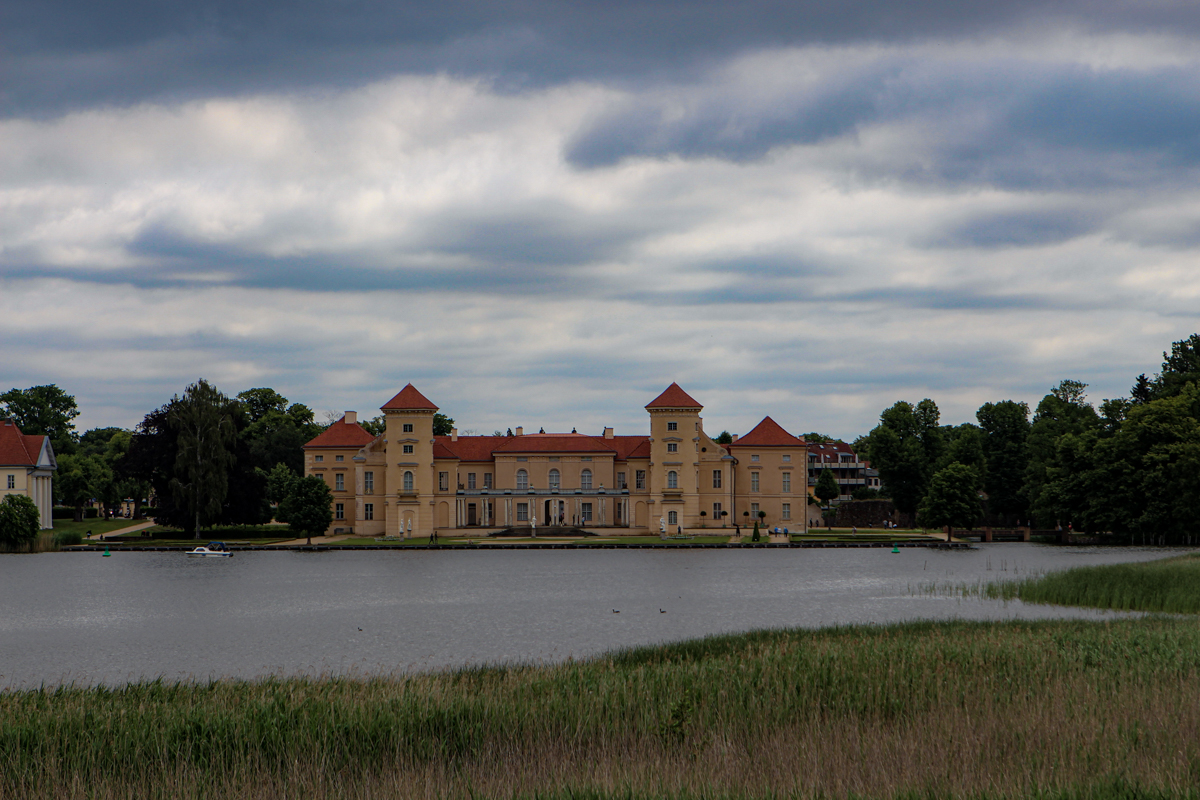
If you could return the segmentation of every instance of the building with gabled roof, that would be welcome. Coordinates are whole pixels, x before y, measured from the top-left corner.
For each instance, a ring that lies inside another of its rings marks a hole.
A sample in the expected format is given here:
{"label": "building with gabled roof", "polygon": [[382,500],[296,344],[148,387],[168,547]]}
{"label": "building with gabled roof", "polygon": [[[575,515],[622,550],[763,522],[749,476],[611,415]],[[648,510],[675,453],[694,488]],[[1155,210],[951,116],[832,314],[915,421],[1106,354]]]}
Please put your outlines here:
{"label": "building with gabled roof", "polygon": [[702,430],[702,405],[674,382],[645,407],[650,419],[649,435],[616,435],[611,427],[598,434],[545,432],[526,434],[520,426],[509,436],[433,435],[433,419],[438,407],[410,383],[381,407],[385,421],[385,433],[374,437],[358,424],[352,411],[305,446],[305,474],[322,476],[334,492],[334,520],[330,532],[350,532],[373,537],[427,536],[438,531],[570,526],[633,534],[751,524],[755,518],[769,525],[804,527],[806,444],[768,417],[734,445],[719,445]]}
{"label": "building with gabled roof", "polygon": [[53,505],[52,481],[57,462],[48,436],[23,434],[13,418],[0,419],[0,499],[9,494],[19,494],[29,497],[38,506],[41,529],[51,529],[53,525],[52,515]]}

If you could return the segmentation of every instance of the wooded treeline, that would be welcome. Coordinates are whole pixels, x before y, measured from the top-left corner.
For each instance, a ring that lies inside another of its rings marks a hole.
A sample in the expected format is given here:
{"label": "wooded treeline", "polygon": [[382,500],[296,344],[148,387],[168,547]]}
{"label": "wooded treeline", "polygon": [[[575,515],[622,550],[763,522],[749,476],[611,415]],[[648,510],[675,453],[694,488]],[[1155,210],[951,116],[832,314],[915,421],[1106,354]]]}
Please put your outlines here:
{"label": "wooded treeline", "polygon": [[1200,402],[1200,335],[1195,334],[1164,351],[1161,369],[1153,378],[1138,375],[1128,397],[1103,400],[1097,407],[1088,402],[1085,383],[1065,379],[1039,402],[1031,417],[1027,403],[1008,400],[982,405],[976,413],[977,424],[941,425],[939,407],[929,398],[914,404],[902,401],[882,412],[878,426],[855,442],[856,449],[869,457],[897,510],[927,527],[1019,524],[1180,541],[1197,533],[1196,510],[1200,503]]}

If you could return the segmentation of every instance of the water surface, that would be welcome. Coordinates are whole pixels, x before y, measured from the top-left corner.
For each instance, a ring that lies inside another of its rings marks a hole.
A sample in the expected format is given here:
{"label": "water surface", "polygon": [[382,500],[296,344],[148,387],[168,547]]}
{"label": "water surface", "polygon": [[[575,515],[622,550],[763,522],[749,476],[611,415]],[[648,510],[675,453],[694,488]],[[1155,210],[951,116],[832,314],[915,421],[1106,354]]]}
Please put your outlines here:
{"label": "water surface", "polygon": [[917,619],[1104,618],[1106,612],[932,595],[916,591],[921,584],[1006,579],[1078,565],[1148,560],[1188,551],[1181,548],[1097,548],[1005,543],[958,551],[865,549],[425,551],[242,552],[231,559],[195,559],[178,552],[0,555],[0,687],[25,687],[63,682],[116,684],[140,678],[193,679],[305,674],[378,674],[498,661],[552,661],[585,656],[619,647],[758,628],[888,622]]}

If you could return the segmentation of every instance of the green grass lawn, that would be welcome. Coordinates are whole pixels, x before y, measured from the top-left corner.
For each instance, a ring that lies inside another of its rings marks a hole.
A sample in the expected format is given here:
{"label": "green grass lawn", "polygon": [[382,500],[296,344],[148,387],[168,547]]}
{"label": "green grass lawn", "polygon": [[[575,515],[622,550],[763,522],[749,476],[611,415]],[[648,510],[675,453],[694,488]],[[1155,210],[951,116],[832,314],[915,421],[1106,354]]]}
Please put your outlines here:
{"label": "green grass lawn", "polygon": [[574,543],[581,544],[602,543],[600,544],[674,544],[678,545],[693,544],[718,544],[727,543],[731,537],[724,535],[697,535],[690,539],[662,539],[658,536],[605,536],[580,538]]}
{"label": "green grass lawn", "polygon": [[59,519],[54,520],[54,532],[78,533],[85,538],[90,530],[92,534],[102,534],[144,523],[148,520],[137,520],[121,519],[103,520],[97,519],[86,519],[81,522]]}

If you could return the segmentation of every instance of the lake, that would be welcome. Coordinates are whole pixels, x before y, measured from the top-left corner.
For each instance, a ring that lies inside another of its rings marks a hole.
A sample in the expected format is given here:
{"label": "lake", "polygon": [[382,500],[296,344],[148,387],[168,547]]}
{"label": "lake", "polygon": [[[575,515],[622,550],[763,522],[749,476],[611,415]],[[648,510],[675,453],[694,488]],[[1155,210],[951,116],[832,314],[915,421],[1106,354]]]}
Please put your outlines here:
{"label": "lake", "polygon": [[931,595],[918,590],[921,585],[1011,579],[1072,566],[1150,560],[1195,549],[1061,547],[1032,544],[991,544],[968,550],[889,549],[710,549],[632,550],[240,552],[232,559],[190,559],[182,553],[60,553],[0,556],[0,687],[17,688],[66,682],[113,685],[141,678],[194,679],[309,674],[384,674],[488,662],[544,662],[591,655],[614,648],[759,628],[890,622],[916,619],[1105,618],[1105,612]]}

